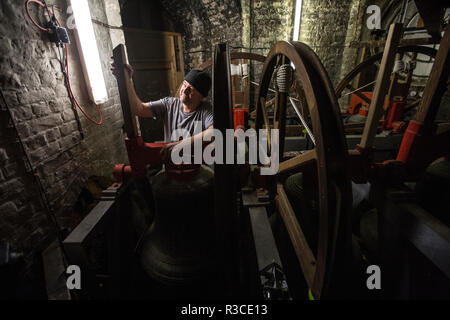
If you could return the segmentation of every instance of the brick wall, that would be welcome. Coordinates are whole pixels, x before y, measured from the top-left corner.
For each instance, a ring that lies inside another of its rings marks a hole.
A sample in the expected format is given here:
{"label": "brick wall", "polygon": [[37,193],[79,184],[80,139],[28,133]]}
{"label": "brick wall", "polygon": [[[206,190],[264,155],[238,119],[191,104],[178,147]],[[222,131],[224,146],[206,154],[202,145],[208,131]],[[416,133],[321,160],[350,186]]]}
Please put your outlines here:
{"label": "brick wall", "polygon": [[[98,126],[91,123],[77,110],[73,109],[65,86],[55,45],[49,42],[46,35],[34,27],[26,17],[22,0],[6,0],[0,2],[0,85],[15,122],[26,151],[41,180],[47,198],[61,228],[68,227],[71,219],[70,210],[87,178],[92,175],[110,176],[114,164],[127,161],[121,128],[123,123],[116,81],[109,71],[109,58],[113,52],[109,29],[94,23],[94,29],[99,49],[103,72],[108,92],[108,100],[100,106],[103,116],[104,125]],[[0,139],[0,239],[11,240],[13,249],[30,254],[36,251],[54,231],[40,200],[36,183],[30,171],[26,169],[26,161],[3,101],[2,105]],[[73,33],[69,30],[71,40],[69,65],[73,90],[80,103],[92,118],[99,119],[95,106],[89,102]],[[107,23],[103,1],[89,0],[92,18]],[[64,26],[66,19],[66,1],[47,1],[56,5],[56,15]],[[37,14],[37,6],[31,3],[32,15]]]}

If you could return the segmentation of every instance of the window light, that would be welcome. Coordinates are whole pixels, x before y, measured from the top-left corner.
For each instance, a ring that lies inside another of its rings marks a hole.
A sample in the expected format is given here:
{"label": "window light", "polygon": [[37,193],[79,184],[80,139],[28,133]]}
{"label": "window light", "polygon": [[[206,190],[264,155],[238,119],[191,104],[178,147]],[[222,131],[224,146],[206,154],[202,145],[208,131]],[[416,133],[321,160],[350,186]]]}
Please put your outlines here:
{"label": "window light", "polygon": [[76,25],[76,29],[75,33],[78,47],[81,57],[84,74],[88,87],[88,91],[91,99],[96,103],[101,103],[106,101],[108,97],[102,70],[96,39],[94,33],[88,2],[87,0],[70,0]]}
{"label": "window light", "polygon": [[302,0],[297,0],[296,3],[295,15],[294,26],[293,41],[297,41],[299,40],[300,24],[301,18],[302,4]]}

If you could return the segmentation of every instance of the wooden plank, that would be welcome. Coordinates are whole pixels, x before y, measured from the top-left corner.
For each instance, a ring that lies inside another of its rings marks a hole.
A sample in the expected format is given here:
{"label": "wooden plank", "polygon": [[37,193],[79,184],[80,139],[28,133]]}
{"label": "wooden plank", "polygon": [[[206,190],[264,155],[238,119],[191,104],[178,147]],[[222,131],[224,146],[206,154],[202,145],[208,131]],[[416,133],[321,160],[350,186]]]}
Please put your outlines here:
{"label": "wooden plank", "polygon": [[291,170],[300,168],[303,165],[309,162],[317,159],[317,154],[315,149],[311,149],[295,157],[288,160],[284,161],[279,164],[279,168],[278,173],[283,173]]}
{"label": "wooden plank", "polygon": [[[429,37],[425,38],[417,38],[401,39],[399,45],[401,46],[422,45],[427,45],[438,44],[440,40]],[[350,47],[354,48],[373,47],[384,47],[388,41],[384,40],[373,40],[371,41],[366,41],[354,42],[350,44]]]}
{"label": "wooden plank", "polygon": [[260,201],[258,198],[255,190],[246,190],[242,189],[243,206],[245,207],[249,207],[266,206],[271,204],[271,202],[269,201]]}
{"label": "wooden plank", "polygon": [[160,31],[151,30],[147,29],[143,29],[135,28],[125,27],[123,28],[124,32],[134,33],[141,34],[145,34],[159,36],[161,35],[166,36],[181,36],[181,34],[176,32]]}
{"label": "wooden plank", "polygon": [[284,222],[303,272],[306,281],[309,287],[313,288],[314,279],[316,270],[316,260],[307,242],[303,232],[296,218],[295,213],[291,206],[287,196],[282,185],[278,182],[277,187],[277,191],[279,202],[279,210]]}
{"label": "wooden plank", "polygon": [[184,77],[184,67],[183,50],[181,36],[179,33],[176,37],[178,45],[177,46],[178,52],[178,56],[180,67],[180,71],[177,73],[178,77],[178,83],[182,84],[180,83],[183,81]]}
{"label": "wooden plank", "polygon": [[268,218],[266,209],[261,206],[249,208],[249,213],[253,236],[254,241],[255,245],[259,271],[263,270],[266,267],[270,264],[274,262],[281,266],[282,266],[281,260],[279,254]]}
{"label": "wooden plank", "polygon": [[55,240],[43,251],[42,255],[45,279],[46,283],[47,294],[48,300],[71,300],[71,296],[66,284],[66,279],[65,274],[66,270],[63,257],[62,252],[59,246],[59,242]]}
{"label": "wooden plank", "polygon": [[119,76],[117,78],[118,85],[124,121],[124,130],[128,138],[134,137],[139,135],[139,130],[136,117],[132,112],[131,107],[131,99],[130,95],[131,89],[130,87],[132,84],[125,75],[125,71],[123,65],[128,63],[127,62],[125,47],[123,44],[119,44],[113,51],[114,62],[119,72]]}
{"label": "wooden plank", "polygon": [[390,77],[394,62],[396,51],[402,32],[402,25],[397,23],[391,25],[379,70],[373,95],[369,109],[369,112],[360,145],[364,149],[371,148],[374,140],[379,121],[381,117],[383,109],[382,109],[388,89]]}
{"label": "wooden plank", "polygon": [[110,201],[100,201],[69,235],[64,241],[64,245],[71,244],[83,244],[87,242],[92,236],[95,232],[99,228],[104,224],[108,217],[108,213],[115,202],[114,199]]}
{"label": "wooden plank", "polygon": [[446,89],[446,84],[450,74],[450,24],[446,27],[444,36],[441,42],[426,86],[424,90],[422,99],[414,120],[424,125],[424,130],[430,130],[432,126],[440,105],[441,98]]}
{"label": "wooden plank", "polygon": [[413,203],[402,203],[398,205],[401,210],[399,225],[401,226],[401,230],[404,235],[411,243],[449,278],[450,278],[450,228],[441,222],[419,206]]}
{"label": "wooden plank", "polygon": [[130,63],[135,71],[150,70],[170,70],[171,68],[171,61],[160,61],[162,62],[156,61],[149,61],[147,62],[130,62]]}
{"label": "wooden plank", "polygon": [[177,69],[177,65],[175,47],[175,41],[177,40],[172,37],[169,38],[173,41],[170,41],[170,42],[166,44],[166,50],[170,58],[171,62],[169,65],[170,90],[171,96],[175,96],[179,83],[178,84]]}

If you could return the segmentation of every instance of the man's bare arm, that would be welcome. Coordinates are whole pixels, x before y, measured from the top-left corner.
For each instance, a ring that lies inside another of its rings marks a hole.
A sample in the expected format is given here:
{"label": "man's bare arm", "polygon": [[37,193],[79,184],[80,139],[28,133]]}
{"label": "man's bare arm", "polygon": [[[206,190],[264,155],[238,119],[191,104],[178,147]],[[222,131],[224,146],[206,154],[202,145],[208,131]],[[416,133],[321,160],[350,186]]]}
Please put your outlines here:
{"label": "man's bare arm", "polygon": [[197,143],[201,143],[203,147],[211,142],[213,134],[213,125],[212,125],[205,130],[191,137],[175,142],[169,143],[163,147],[161,151],[163,158],[163,159],[168,160],[170,156],[170,154],[173,149],[175,145],[179,145],[179,147],[183,148],[188,145],[192,146],[193,147],[197,140]]}
{"label": "man's bare arm", "polygon": [[[130,103],[132,113],[138,116],[143,117],[153,117],[153,113],[148,103],[145,103],[140,100],[135,91],[133,81],[132,82],[133,69],[130,65],[126,64],[124,67],[124,77],[126,82],[129,89],[129,93]],[[118,77],[120,73],[114,63],[112,63],[112,67],[111,69],[114,76]]]}
{"label": "man's bare arm", "polygon": [[153,117],[153,114],[151,109],[147,102],[146,104],[140,100],[135,91],[134,86],[131,75],[130,76],[130,72],[126,67],[125,76],[127,82],[128,82],[130,90],[129,91],[130,102],[132,111],[135,115],[142,117]]}

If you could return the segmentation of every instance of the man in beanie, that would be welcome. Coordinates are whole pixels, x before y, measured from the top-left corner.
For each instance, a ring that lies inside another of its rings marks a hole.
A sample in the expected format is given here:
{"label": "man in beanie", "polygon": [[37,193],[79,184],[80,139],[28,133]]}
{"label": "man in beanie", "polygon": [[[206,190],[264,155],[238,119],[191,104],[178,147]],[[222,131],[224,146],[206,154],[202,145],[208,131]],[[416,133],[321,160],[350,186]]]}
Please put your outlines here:
{"label": "man in beanie", "polygon": [[[184,141],[184,143],[194,143],[194,139],[203,139],[203,135],[210,135],[213,127],[213,116],[211,104],[205,100],[211,87],[211,78],[208,73],[198,70],[193,69],[186,75],[179,91],[180,97],[166,97],[156,101],[144,103],[140,100],[135,91],[132,83],[129,87],[131,88],[130,94],[132,111],[135,115],[143,117],[155,117],[163,120],[164,130],[164,142],[170,142],[163,151],[163,156],[167,157],[172,149],[178,142],[177,129],[183,129],[188,131],[191,137],[191,141]],[[133,68],[129,65],[124,66],[128,73],[127,81],[132,81]],[[113,73],[117,76],[117,72],[113,63]]]}

